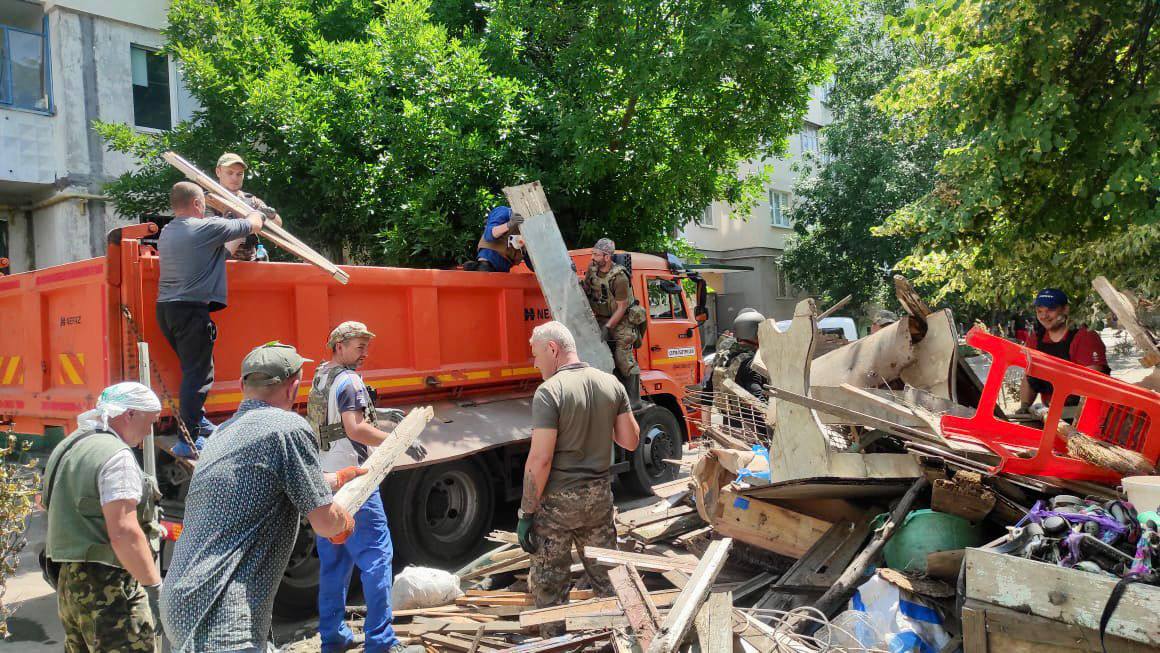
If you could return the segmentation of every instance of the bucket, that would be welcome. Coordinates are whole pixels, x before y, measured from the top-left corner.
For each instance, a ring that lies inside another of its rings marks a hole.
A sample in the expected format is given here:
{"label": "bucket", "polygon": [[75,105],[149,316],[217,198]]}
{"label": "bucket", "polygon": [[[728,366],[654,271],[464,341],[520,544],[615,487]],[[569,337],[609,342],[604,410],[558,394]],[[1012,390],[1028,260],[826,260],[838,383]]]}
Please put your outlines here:
{"label": "bucket", "polygon": [[1160,476],[1135,476],[1123,478],[1121,484],[1129,502],[1140,512],[1154,511],[1160,509]]}
{"label": "bucket", "polygon": [[[887,567],[909,572],[925,573],[928,553],[972,547],[981,543],[981,528],[960,517],[927,509],[910,511],[896,533],[884,546],[883,551]],[[874,520],[875,528],[884,522],[888,515],[884,513]]]}

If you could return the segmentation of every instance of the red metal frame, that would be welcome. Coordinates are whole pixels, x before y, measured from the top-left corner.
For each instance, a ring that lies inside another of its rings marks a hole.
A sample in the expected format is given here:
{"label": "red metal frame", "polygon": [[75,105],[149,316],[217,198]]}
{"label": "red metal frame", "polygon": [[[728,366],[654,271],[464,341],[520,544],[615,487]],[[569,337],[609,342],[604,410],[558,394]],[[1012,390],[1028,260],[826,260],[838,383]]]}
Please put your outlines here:
{"label": "red metal frame", "polygon": [[[968,418],[945,415],[940,422],[945,437],[980,442],[1001,458],[999,465],[992,471],[1118,484],[1121,474],[1068,456],[1066,442],[1057,432],[1066,398],[1073,395],[1082,398],[1081,410],[1074,426],[1082,433],[1139,452],[1155,465],[1160,457],[1160,394],[1119,380],[1065,360],[1027,348],[975,328],[967,334],[966,343],[991,355],[992,362],[975,416]],[[1052,383],[1052,398],[1043,429],[996,419],[994,410],[1000,394],[1004,377],[1009,367],[1023,368],[1028,375]],[[1029,459],[1017,455],[1028,450],[1035,453]]]}

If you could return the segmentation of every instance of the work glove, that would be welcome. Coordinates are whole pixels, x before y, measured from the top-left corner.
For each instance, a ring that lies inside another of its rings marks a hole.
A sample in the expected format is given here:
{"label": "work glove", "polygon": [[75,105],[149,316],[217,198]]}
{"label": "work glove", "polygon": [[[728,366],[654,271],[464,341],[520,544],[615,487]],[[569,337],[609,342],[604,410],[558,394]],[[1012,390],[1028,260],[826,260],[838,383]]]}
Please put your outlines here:
{"label": "work glove", "polygon": [[419,461],[425,459],[428,454],[428,452],[421,442],[416,441],[407,448],[406,453],[415,461]]}
{"label": "work glove", "polygon": [[333,545],[343,545],[353,532],[355,525],[354,519],[352,515],[344,509],[340,508],[340,510],[344,518],[344,530],[337,535],[327,538]]}
{"label": "work glove", "polygon": [[163,583],[159,582],[155,585],[144,585],[143,587],[147,596],[150,610],[153,617],[156,633],[162,633],[162,628],[160,610],[160,593]]}
{"label": "work glove", "polygon": [[510,232],[517,232],[526,219],[519,212],[513,212],[508,222]]}
{"label": "work glove", "polygon": [[611,331],[607,325],[602,325],[600,333],[601,339],[606,342],[611,340]]}
{"label": "work glove", "polygon": [[534,514],[525,515],[520,517],[517,526],[517,535],[519,544],[522,550],[530,554],[534,553],[538,550],[538,546],[534,540],[533,528]]}
{"label": "work glove", "polygon": [[335,485],[333,489],[337,490],[355,478],[366,474],[369,470],[356,466],[349,466],[338,470],[335,474]]}

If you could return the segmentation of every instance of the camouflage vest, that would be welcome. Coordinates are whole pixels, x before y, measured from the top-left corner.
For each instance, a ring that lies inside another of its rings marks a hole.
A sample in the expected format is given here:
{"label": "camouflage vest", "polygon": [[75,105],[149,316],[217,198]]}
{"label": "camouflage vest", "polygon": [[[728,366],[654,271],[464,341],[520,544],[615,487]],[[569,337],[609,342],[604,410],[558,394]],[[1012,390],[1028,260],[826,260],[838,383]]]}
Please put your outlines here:
{"label": "camouflage vest", "polygon": [[612,316],[616,309],[616,302],[611,287],[618,275],[623,275],[628,288],[628,303],[631,307],[634,302],[630,278],[624,267],[614,263],[610,270],[603,274],[599,273],[595,265],[590,265],[586,272],[583,284],[587,296],[594,314],[598,319],[606,319]]}
{"label": "camouflage vest", "polygon": [[[336,379],[344,372],[352,371],[347,367],[326,365],[321,379],[316,376],[309,392],[307,403],[307,418],[316,436],[316,440],[321,451],[328,451],[334,441],[347,437],[340,416],[333,420],[329,409]],[[365,419],[375,427],[378,423],[377,412],[370,402],[364,412]],[[357,451],[365,457],[365,446],[351,441]]]}

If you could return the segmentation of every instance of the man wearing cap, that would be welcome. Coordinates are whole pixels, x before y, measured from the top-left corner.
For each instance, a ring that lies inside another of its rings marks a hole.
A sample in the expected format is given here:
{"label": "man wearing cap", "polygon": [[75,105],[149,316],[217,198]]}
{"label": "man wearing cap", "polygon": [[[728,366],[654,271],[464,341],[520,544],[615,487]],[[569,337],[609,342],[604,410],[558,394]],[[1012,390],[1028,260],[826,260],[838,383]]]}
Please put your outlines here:
{"label": "man wearing cap", "polygon": [[[365,650],[369,653],[384,653],[407,650],[398,640],[393,630],[390,604],[393,548],[384,507],[377,488],[354,516],[355,526],[351,535],[341,544],[319,536],[316,542],[320,565],[319,606],[319,628],[323,653],[346,651],[354,645],[353,634],[345,622],[347,592],[354,566],[359,568],[367,609],[364,626]],[[331,360],[319,366],[315,373],[308,399],[308,419],[321,447],[323,470],[330,472],[363,464],[374,449],[391,435],[379,425],[375,407],[367,387],[356,370],[365,362],[373,334],[362,322],[348,321],[340,324],[330,334],[327,345],[332,352]]]}
{"label": "man wearing cap", "polygon": [[267,650],[274,597],[298,535],[301,516],[305,515],[316,534],[340,541],[353,531],[355,521],[347,511],[333,502],[332,492],[362,471],[353,469],[323,475],[315,437],[307,421],[292,410],[301,380],[304,360],[291,345],[272,342],[252,350],[241,363],[243,399],[235,415],[220,426],[220,433],[208,441],[191,480],[185,504],[184,528],[177,542],[161,596],[162,621],[175,653],[205,653]]}
{"label": "man wearing cap", "polygon": [[[1045,288],[1038,293],[1034,301],[1036,323],[1024,344],[1028,347],[1077,364],[1105,374],[1110,374],[1104,343],[1097,333],[1082,326],[1071,326],[1069,299],[1063,290],[1052,288]],[[1025,376],[1020,385],[1020,412],[1028,412],[1037,395],[1042,395],[1044,403],[1049,404],[1051,399],[1051,384],[1045,381]]]}
{"label": "man wearing cap", "polygon": [[58,611],[65,633],[64,649],[70,653],[92,651],[154,651],[159,642],[160,624],[156,617],[158,593],[163,582],[154,561],[160,534],[154,502],[159,498],[154,480],[145,477],[131,449],[140,446],[158,418],[162,406],[154,393],[140,383],[127,382],[108,387],[102,392],[94,409],[78,416],[79,428],[55,448],[46,466],[42,503],[47,508],[48,524],[45,555],[57,570]]}
{"label": "man wearing cap", "polygon": [[639,367],[635,358],[634,349],[638,336],[635,326],[629,321],[629,309],[634,303],[630,277],[626,269],[612,260],[615,249],[614,241],[603,237],[593,246],[590,263],[582,282],[582,287],[585,292],[604,339],[611,347],[617,373],[629,394],[630,402],[634,410],[639,407],[640,401]]}
{"label": "man wearing cap", "polygon": [[[255,195],[242,191],[247,165],[237,153],[227,152],[219,157],[215,171],[219,183],[253,209],[262,213],[278,225],[282,225],[282,219],[276,211]],[[259,260],[259,242],[257,234],[252,234],[225,244],[234,260],[245,261]],[[235,219],[242,218],[231,211],[222,213],[213,207],[207,207],[206,212],[208,216]]]}
{"label": "man wearing cap", "polygon": [[898,316],[894,312],[887,310],[879,310],[876,313],[870,327],[870,333],[873,334],[898,321]]}
{"label": "man wearing cap", "polygon": [[[204,193],[200,187],[190,182],[178,182],[171,190],[170,199],[175,218],[162,229],[157,241],[160,267],[156,317],[160,330],[178,356],[182,372],[180,391],[180,416],[190,435],[196,438],[210,435],[215,427],[205,418],[204,403],[214,379],[213,350],[218,330],[210,314],[227,306],[227,291],[225,262],[229,252],[224,248],[227,242],[259,232],[267,218],[260,212],[251,213],[243,220],[230,220],[218,217],[206,218]],[[173,451],[179,455],[192,455],[189,446],[182,442]]]}
{"label": "man wearing cap", "polygon": [[507,206],[499,206],[489,212],[482,235],[477,244],[477,260],[464,265],[464,269],[469,271],[492,272],[508,272],[511,268],[524,260],[524,253],[522,249],[511,245],[509,237],[519,234],[524,217]]}

